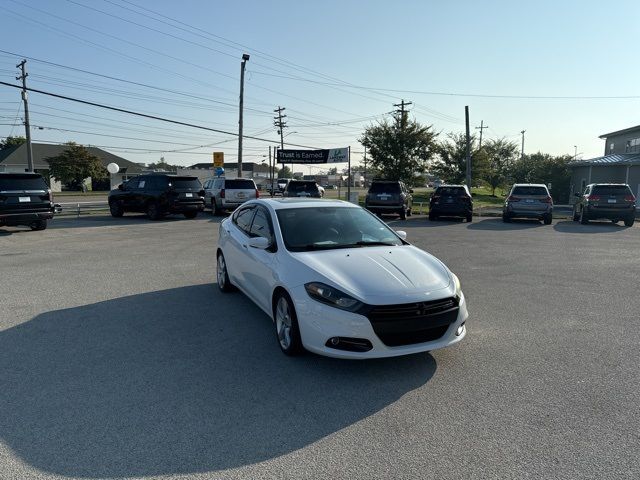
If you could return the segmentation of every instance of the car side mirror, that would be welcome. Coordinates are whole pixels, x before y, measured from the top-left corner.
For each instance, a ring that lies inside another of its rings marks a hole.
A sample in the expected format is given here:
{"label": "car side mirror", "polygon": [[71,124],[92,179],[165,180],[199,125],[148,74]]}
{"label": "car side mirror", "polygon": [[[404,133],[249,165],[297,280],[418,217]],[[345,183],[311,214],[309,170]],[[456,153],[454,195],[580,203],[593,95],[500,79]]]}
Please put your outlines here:
{"label": "car side mirror", "polygon": [[117,188],[119,189],[117,190],[124,190],[124,186],[123,184],[119,184]]}
{"label": "car side mirror", "polygon": [[398,230],[394,232],[403,240],[406,240],[407,236],[407,232],[405,231]]}
{"label": "car side mirror", "polygon": [[253,237],[249,239],[248,244],[250,247],[264,250],[268,248],[271,245],[268,239],[264,237]]}

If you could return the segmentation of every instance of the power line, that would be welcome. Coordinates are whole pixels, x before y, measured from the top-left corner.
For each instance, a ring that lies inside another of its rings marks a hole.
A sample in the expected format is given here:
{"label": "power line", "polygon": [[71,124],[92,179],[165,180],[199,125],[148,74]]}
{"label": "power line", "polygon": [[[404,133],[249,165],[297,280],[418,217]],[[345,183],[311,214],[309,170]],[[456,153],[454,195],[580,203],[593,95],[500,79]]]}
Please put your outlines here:
{"label": "power line", "polygon": [[[239,133],[235,133],[194,124],[174,120],[163,117],[152,115],[142,113],[120,108],[105,105],[75,98],[31,88],[25,88],[29,91],[49,96],[106,109],[119,112],[171,123],[214,132],[220,133],[237,137]],[[250,136],[242,136],[246,138],[271,143],[273,143],[273,140]],[[20,86],[0,81],[0,85],[3,85],[15,88],[21,88]],[[313,149],[313,147],[288,143],[288,145]]]}

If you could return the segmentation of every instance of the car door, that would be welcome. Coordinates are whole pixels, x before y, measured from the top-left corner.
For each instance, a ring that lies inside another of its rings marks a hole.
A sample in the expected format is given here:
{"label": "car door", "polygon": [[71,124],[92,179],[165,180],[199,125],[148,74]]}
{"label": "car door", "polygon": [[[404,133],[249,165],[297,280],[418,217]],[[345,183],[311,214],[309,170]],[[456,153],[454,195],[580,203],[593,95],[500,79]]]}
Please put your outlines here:
{"label": "car door", "polygon": [[123,184],[122,189],[122,193],[118,197],[124,209],[128,211],[134,210],[134,193],[137,189],[140,177],[134,177]]}
{"label": "car door", "polygon": [[249,233],[255,210],[255,205],[249,205],[237,209],[231,217],[231,225],[227,227],[228,237],[227,249],[225,251],[225,257],[227,264],[227,269],[231,282],[247,293],[246,281],[244,275],[247,268],[248,259],[247,258]]}
{"label": "car door", "polygon": [[249,237],[260,237],[267,238],[272,246],[267,249],[256,248],[249,246],[245,247],[246,260],[243,264],[245,269],[242,274],[245,280],[245,284],[249,295],[257,304],[267,311],[270,311],[271,294],[277,274],[274,270],[275,254],[277,250],[271,217],[267,209],[262,206],[257,206],[255,212],[249,232]]}

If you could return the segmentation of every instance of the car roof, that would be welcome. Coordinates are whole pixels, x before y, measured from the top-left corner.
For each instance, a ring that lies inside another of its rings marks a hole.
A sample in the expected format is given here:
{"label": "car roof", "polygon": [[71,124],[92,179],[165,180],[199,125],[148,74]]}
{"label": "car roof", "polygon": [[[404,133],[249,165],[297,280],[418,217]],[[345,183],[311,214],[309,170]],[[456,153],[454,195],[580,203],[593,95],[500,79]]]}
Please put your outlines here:
{"label": "car roof", "polygon": [[273,209],[276,210],[292,208],[335,207],[358,208],[362,208],[347,201],[328,199],[323,199],[297,198],[293,198],[261,198],[247,202],[244,204],[260,204],[267,205]]}
{"label": "car roof", "polygon": [[516,183],[512,186],[515,187],[523,186],[542,187],[547,188],[547,185],[543,184],[529,183]]}
{"label": "car roof", "polygon": [[0,172],[0,176],[5,176],[7,177],[12,176],[29,177],[27,176],[41,177],[42,175],[38,173],[32,172]]}
{"label": "car roof", "polygon": [[436,188],[454,187],[466,188],[466,185],[458,184],[442,184]]}
{"label": "car roof", "polygon": [[589,186],[629,186],[628,184],[624,183],[591,183],[593,184],[589,184]]}

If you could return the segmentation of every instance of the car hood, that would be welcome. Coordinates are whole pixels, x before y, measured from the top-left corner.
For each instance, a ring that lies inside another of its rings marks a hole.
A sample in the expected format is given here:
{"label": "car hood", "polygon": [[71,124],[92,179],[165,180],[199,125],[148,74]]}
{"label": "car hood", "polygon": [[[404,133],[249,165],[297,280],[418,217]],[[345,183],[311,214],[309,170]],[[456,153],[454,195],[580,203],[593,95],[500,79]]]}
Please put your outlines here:
{"label": "car hood", "polygon": [[[452,284],[448,269],[435,257],[413,246],[405,245],[388,247],[368,247],[294,253],[294,257],[312,271],[308,272],[308,281],[324,281],[323,277],[336,287],[366,303],[385,303],[391,301],[398,303],[422,300],[433,295],[434,299],[453,292],[455,288]],[[452,292],[442,292],[446,289]]]}

